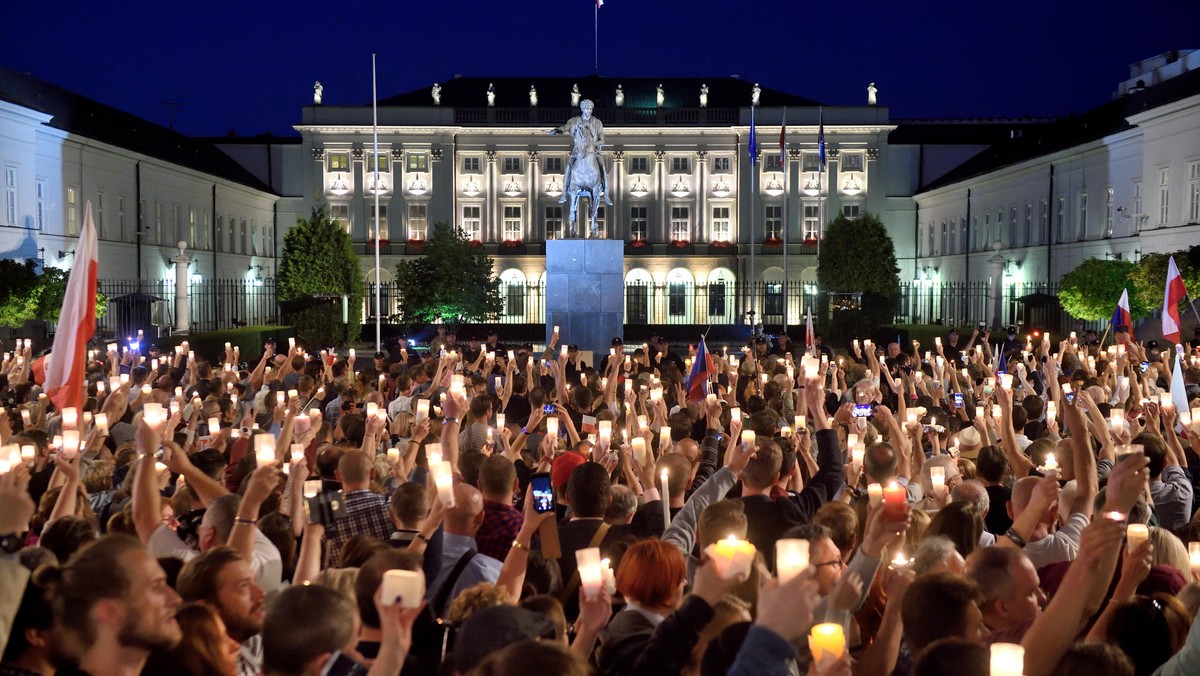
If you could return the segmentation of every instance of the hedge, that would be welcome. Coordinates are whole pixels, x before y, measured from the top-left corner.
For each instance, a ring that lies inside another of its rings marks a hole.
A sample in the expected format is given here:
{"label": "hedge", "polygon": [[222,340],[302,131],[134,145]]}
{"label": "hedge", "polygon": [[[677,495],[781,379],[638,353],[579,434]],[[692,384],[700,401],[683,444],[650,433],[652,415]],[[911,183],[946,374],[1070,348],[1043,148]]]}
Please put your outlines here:
{"label": "hedge", "polygon": [[268,338],[274,339],[280,347],[277,352],[286,352],[288,338],[296,336],[294,330],[291,326],[251,326],[240,328],[184,335],[174,335],[163,337],[153,341],[163,352],[173,351],[174,347],[186,340],[199,357],[208,360],[221,359],[224,353],[224,344],[228,342],[240,348],[240,361],[250,364],[257,362],[263,354],[263,347]]}

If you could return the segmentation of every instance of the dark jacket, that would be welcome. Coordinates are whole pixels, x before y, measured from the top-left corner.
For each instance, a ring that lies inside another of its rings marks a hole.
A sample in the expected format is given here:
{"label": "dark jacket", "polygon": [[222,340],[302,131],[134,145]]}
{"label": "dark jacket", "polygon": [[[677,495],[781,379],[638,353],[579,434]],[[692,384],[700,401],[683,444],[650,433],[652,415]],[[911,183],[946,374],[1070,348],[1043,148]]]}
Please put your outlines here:
{"label": "dark jacket", "polygon": [[656,627],[639,612],[627,609],[616,614],[608,626],[599,658],[599,675],[627,676],[639,675],[656,676],[681,673],[688,663],[701,632],[715,614],[707,602],[695,596],[688,596],[677,610]]}

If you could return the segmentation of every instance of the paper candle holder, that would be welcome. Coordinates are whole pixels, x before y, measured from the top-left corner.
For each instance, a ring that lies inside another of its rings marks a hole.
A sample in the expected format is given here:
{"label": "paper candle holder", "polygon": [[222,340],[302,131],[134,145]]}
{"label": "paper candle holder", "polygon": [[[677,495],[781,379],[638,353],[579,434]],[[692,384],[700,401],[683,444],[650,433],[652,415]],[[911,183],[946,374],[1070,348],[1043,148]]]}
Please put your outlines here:
{"label": "paper candle holder", "polygon": [[425,577],[423,572],[393,569],[385,572],[381,584],[381,604],[385,606],[399,605],[407,609],[414,609],[420,606],[425,594]]}
{"label": "paper candle holder", "polygon": [[809,566],[810,560],[809,540],[800,539],[781,539],[776,542],[776,571],[780,584],[785,584],[802,572]]}
{"label": "paper candle holder", "polygon": [[744,573],[748,574],[757,550],[753,544],[730,535],[726,538],[718,541],[705,548],[705,553],[715,566],[718,574],[722,579],[733,579]]}

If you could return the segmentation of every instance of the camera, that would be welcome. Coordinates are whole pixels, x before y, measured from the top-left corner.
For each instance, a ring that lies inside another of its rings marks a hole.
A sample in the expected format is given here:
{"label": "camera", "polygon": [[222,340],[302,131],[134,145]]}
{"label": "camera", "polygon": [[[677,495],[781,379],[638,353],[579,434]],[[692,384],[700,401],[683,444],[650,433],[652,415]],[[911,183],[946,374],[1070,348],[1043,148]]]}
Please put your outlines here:
{"label": "camera", "polygon": [[321,492],[313,497],[305,499],[304,506],[305,513],[309,523],[327,526],[331,525],[344,516],[345,507],[344,498],[342,491]]}

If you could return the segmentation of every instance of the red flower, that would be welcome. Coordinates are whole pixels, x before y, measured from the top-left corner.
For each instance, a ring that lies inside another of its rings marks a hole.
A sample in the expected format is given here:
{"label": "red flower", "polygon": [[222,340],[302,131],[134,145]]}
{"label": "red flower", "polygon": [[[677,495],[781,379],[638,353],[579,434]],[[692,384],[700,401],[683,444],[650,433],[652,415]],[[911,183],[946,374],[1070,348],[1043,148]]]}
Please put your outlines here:
{"label": "red flower", "polygon": [[469,241],[470,246],[477,248],[482,246],[482,241],[478,239],[473,239]]}
{"label": "red flower", "polygon": [[426,244],[426,240],[420,239],[408,239],[406,243],[408,247],[415,249],[421,249]]}
{"label": "red flower", "polygon": [[523,243],[519,240],[504,240],[502,245],[508,248],[515,248],[521,245]]}
{"label": "red flower", "polygon": [[683,248],[690,245],[692,243],[688,240],[672,240],[671,245],[677,248]]}
{"label": "red flower", "polygon": [[647,242],[644,240],[634,240],[630,242],[630,246],[634,248],[641,248],[646,246]]}
{"label": "red flower", "polygon": [[712,247],[720,249],[727,248],[732,246],[731,242],[724,240],[717,240],[712,242]]}
{"label": "red flower", "polygon": [[775,237],[769,237],[764,240],[764,245],[769,246],[779,246],[783,243],[781,238]]}

